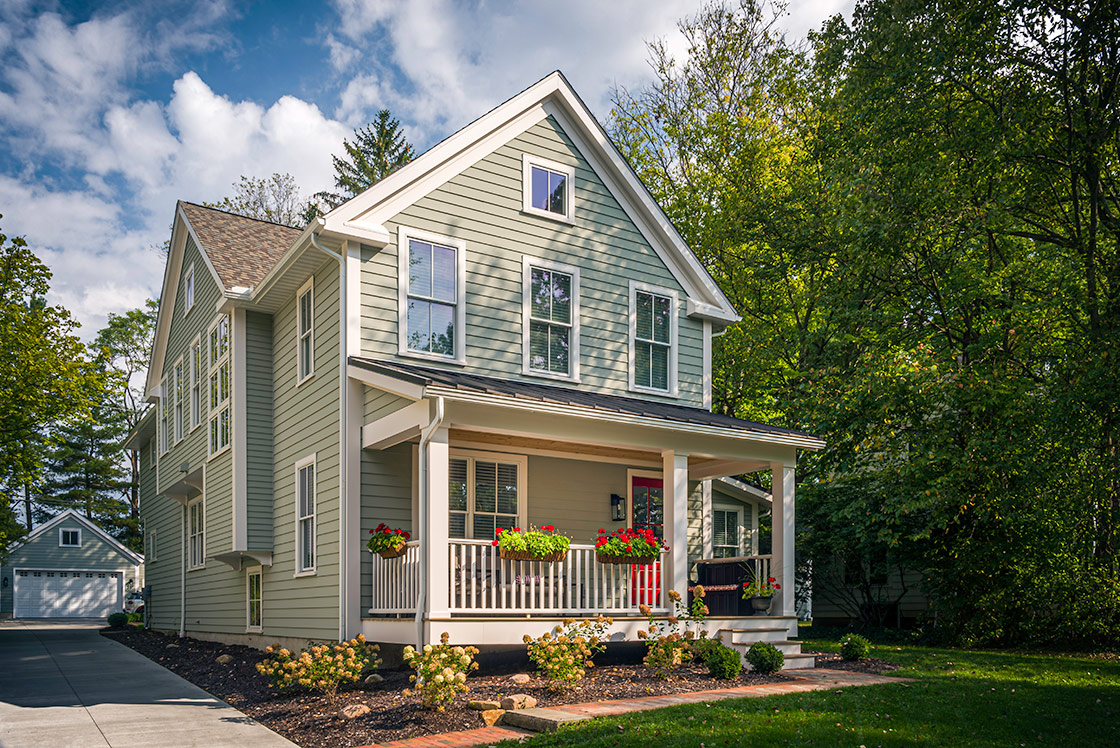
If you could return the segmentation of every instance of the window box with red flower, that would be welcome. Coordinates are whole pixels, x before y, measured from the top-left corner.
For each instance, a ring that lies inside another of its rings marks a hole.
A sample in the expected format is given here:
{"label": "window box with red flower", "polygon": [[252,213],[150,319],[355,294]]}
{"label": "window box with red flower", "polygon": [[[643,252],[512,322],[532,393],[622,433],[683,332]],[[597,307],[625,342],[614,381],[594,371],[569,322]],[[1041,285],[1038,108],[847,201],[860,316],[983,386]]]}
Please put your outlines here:
{"label": "window box with red flower", "polygon": [[496,528],[496,538],[491,545],[498,547],[501,558],[505,560],[558,562],[566,559],[570,545],[570,538],[556,533],[556,528],[549,523],[538,528],[531,526],[524,532],[520,527],[510,528]]}
{"label": "window box with red flower", "polygon": [[370,551],[377,553],[383,558],[390,559],[402,556],[406,550],[406,544],[410,539],[410,533],[400,528],[393,529],[382,523],[375,528],[369,531],[370,536],[366,543]]}
{"label": "window box with red flower", "polygon": [[608,534],[602,527],[595,542],[596,555],[599,563],[610,564],[637,564],[646,565],[656,562],[661,552],[665,547],[661,540],[650,529],[635,529],[629,528],[615,531]]}

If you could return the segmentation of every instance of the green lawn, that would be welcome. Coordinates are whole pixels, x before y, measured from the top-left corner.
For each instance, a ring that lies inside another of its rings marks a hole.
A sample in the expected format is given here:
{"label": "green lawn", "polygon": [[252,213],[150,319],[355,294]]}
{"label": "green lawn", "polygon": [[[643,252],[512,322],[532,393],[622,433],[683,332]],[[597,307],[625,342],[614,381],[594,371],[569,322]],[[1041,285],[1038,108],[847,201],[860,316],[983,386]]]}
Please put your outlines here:
{"label": "green lawn", "polygon": [[[1120,657],[1112,656],[1076,656],[885,646],[873,646],[872,655],[904,666],[897,674],[917,678],[915,682],[683,706],[596,720],[552,734],[538,736],[520,745],[540,748],[547,746],[615,747],[704,746],[802,746],[856,748],[907,746],[978,746],[996,748],[1023,746],[1120,746]],[[836,649],[825,642],[808,640],[805,649]]]}

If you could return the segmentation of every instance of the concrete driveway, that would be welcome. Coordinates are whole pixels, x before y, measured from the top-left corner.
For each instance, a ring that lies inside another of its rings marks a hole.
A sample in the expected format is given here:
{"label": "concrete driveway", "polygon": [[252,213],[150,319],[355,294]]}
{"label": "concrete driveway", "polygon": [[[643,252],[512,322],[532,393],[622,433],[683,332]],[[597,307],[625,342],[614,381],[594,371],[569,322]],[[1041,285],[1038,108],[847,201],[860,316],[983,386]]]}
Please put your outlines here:
{"label": "concrete driveway", "polygon": [[101,622],[27,622],[0,621],[0,748],[120,748],[135,746],[222,748],[226,747],[295,748],[291,743],[230,706],[132,650],[97,634]]}

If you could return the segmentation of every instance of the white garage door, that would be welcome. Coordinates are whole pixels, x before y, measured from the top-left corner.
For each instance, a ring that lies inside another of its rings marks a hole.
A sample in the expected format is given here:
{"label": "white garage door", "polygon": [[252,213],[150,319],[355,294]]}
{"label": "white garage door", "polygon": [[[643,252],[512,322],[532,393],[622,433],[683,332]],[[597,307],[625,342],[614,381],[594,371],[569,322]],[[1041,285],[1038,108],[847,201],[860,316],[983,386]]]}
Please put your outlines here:
{"label": "white garage door", "polygon": [[80,617],[105,617],[114,612],[120,612],[122,608],[120,572],[50,571],[18,570],[15,575],[14,594],[14,616],[25,618]]}

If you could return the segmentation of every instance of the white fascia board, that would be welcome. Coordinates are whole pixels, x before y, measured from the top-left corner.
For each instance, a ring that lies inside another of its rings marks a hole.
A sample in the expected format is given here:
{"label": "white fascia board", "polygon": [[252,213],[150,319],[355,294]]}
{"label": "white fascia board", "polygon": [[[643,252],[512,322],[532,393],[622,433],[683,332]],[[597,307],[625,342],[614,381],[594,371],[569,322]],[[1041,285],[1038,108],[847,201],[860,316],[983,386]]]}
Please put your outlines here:
{"label": "white fascia board", "polygon": [[167,348],[185,251],[186,239],[188,235],[192,238],[217,287],[225,293],[226,290],[211,261],[182,209],[181,204],[177,203],[173,223],[171,241],[162,284],[154,338],[144,389],[146,401],[152,402],[156,396],[154,391],[160,380]]}
{"label": "white fascia board", "polygon": [[553,403],[464,390],[437,385],[428,385],[425,389],[425,395],[431,397],[442,397],[449,401],[460,401],[533,412],[626,424],[675,432],[705,435],[815,450],[822,449],[825,445],[823,440],[808,436],[750,431],[698,424],[693,424],[632,414],[619,413],[562,403]]}

